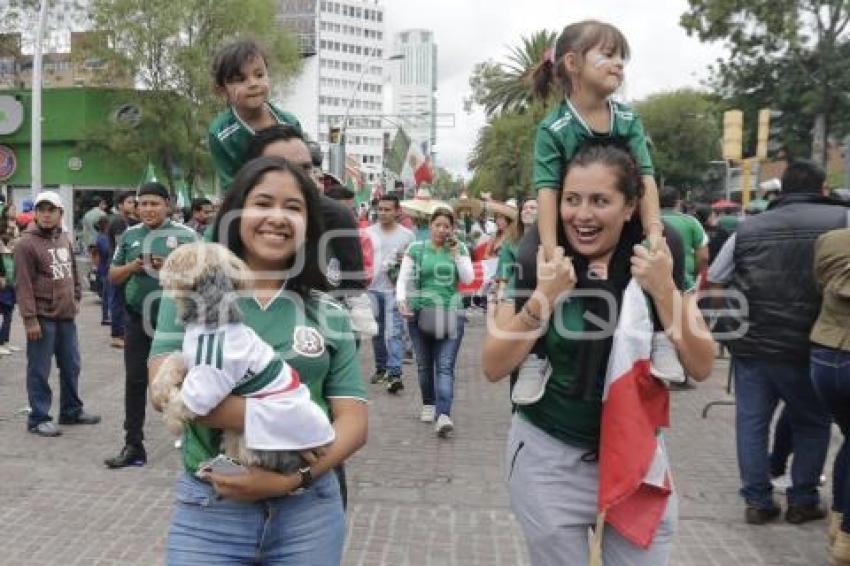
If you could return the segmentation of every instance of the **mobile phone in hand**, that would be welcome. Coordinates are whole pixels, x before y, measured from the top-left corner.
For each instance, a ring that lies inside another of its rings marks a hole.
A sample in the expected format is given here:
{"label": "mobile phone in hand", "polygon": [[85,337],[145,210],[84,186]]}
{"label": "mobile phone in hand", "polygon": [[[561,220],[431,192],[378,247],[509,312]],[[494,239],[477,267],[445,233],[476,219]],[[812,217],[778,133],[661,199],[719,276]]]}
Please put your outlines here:
{"label": "mobile phone in hand", "polygon": [[248,472],[247,468],[236,461],[222,454],[217,456],[200,464],[196,475],[211,473],[226,475],[242,474]]}

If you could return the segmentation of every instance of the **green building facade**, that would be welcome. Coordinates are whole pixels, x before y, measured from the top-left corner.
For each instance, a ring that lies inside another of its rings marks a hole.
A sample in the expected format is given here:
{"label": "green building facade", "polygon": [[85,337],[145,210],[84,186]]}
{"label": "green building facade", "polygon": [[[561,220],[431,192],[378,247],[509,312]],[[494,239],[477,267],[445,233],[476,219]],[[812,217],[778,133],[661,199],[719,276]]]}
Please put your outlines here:
{"label": "green building facade", "polygon": [[[68,210],[73,210],[75,224],[93,196],[101,194],[108,197],[113,193],[137,187],[144,172],[137,164],[131,164],[125,157],[89,142],[93,132],[108,132],[110,128],[130,125],[140,111],[132,103],[135,92],[131,90],[86,88],[59,88],[42,90],[42,185],[45,190],[54,190],[59,193]],[[31,183],[31,119],[32,93],[29,89],[0,91],[0,189],[20,210],[24,199],[32,198]],[[9,149],[14,157],[9,160]]]}

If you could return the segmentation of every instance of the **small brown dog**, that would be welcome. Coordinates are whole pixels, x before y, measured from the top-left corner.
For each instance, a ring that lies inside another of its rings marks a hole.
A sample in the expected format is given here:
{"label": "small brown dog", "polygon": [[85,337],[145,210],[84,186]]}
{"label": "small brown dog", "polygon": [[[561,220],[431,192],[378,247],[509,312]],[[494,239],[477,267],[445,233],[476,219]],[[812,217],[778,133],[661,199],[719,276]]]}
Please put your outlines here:
{"label": "small brown dog", "polygon": [[306,451],[321,452],[334,438],[334,431],[325,413],[311,400],[307,386],[300,382],[297,372],[277,355],[272,348],[251,329],[242,323],[242,316],[236,304],[240,292],[250,288],[251,273],[247,266],[225,247],[218,244],[194,243],[180,246],[167,259],[160,274],[162,287],[174,297],[178,316],[185,326],[182,351],[169,356],[160,367],[151,385],[151,395],[154,405],[162,409],[167,426],[173,434],[182,435],[186,424],[200,415],[206,415],[231,393],[246,397],[245,431],[241,434],[225,429],[222,442],[223,453],[246,466],[257,466],[285,473],[295,472],[306,463],[300,453]]}

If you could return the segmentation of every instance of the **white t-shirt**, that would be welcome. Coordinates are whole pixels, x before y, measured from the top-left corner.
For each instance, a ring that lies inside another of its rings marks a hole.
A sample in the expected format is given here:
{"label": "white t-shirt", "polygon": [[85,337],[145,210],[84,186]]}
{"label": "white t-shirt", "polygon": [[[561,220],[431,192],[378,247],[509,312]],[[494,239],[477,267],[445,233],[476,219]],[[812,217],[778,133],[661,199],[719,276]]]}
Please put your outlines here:
{"label": "white t-shirt", "polygon": [[398,224],[392,231],[386,231],[377,223],[370,226],[367,230],[373,249],[373,276],[369,289],[374,291],[393,292],[395,288],[395,284],[391,282],[387,274],[387,267],[397,259],[398,254],[403,253],[416,237],[412,231]]}
{"label": "white t-shirt", "polygon": [[210,328],[196,324],[187,325],[184,336],[182,352],[184,363],[188,371],[182,385],[181,396],[186,407],[197,415],[206,415],[237,388],[244,385],[252,392],[246,394],[245,439],[247,448],[258,450],[302,450],[325,445],[335,439],[334,431],[325,413],[311,400],[309,390],[300,380],[297,372],[277,355],[272,348],[249,327],[240,323],[232,323],[220,327]]}

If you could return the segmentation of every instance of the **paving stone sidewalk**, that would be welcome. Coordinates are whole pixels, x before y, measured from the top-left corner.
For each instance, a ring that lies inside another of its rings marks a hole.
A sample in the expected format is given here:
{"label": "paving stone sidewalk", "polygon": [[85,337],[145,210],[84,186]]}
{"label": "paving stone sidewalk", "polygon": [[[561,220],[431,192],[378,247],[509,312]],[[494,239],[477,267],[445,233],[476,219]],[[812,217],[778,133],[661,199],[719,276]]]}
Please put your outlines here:
{"label": "paving stone sidewalk", "polygon": [[[161,564],[175,481],[178,470],[178,453],[157,414],[150,411],[146,431],[150,463],[146,467],[112,471],[103,467],[102,460],[118,451],[123,441],[123,360],[121,351],[109,348],[108,328],[99,326],[99,307],[88,294],[78,321],[83,363],[80,392],[88,410],[104,415],[100,426],[64,427],[64,436],[47,440],[27,433],[22,408],[26,407],[24,351],[0,360],[0,565]],[[350,499],[345,564],[370,566],[521,565],[528,563],[524,540],[512,516],[503,482],[503,450],[510,416],[506,383],[490,384],[481,375],[479,357],[484,322],[478,316],[469,324],[458,362],[454,411],[456,435],[448,441],[437,439],[429,426],[418,421],[420,404],[414,365],[404,365],[406,389],[393,397],[371,384],[369,443],[347,463]],[[738,482],[734,443],[734,408],[726,406],[714,407],[705,421],[700,415],[704,403],[723,398],[728,360],[719,359],[712,380],[695,389],[672,394],[673,426],[667,437],[681,501],[679,531],[671,563],[675,565],[827,565],[825,522],[795,527],[782,522],[754,528],[743,523],[743,506],[736,493]],[[367,343],[361,359],[365,380],[372,373],[371,350]],[[23,331],[16,313],[12,343],[23,346]],[[56,371],[51,378],[58,403]],[[838,438],[835,434],[830,464]]]}

